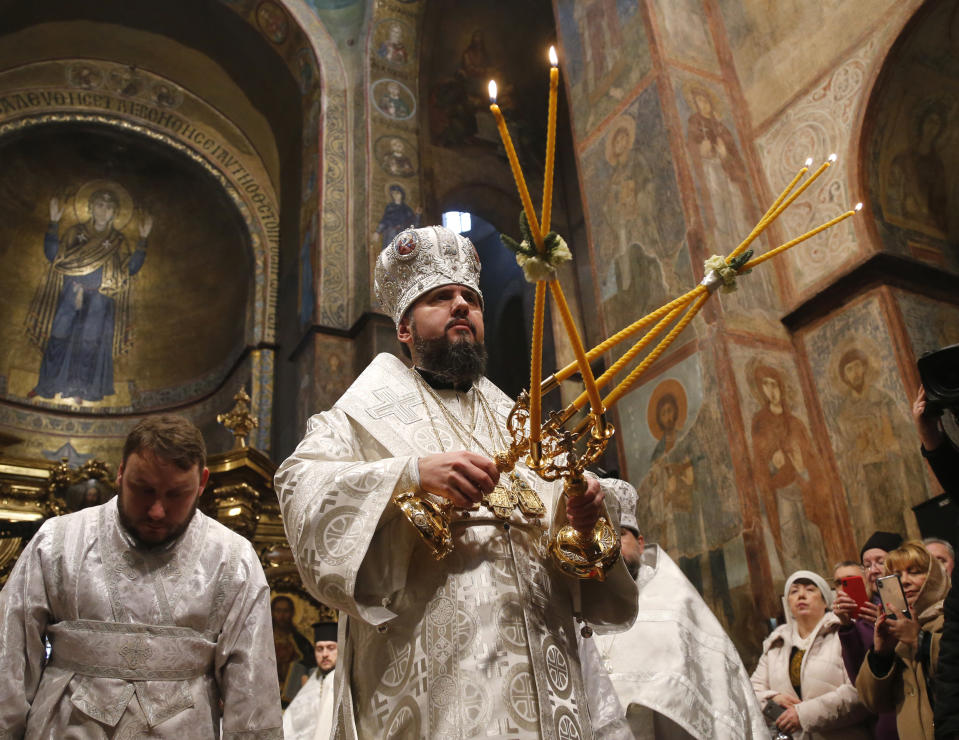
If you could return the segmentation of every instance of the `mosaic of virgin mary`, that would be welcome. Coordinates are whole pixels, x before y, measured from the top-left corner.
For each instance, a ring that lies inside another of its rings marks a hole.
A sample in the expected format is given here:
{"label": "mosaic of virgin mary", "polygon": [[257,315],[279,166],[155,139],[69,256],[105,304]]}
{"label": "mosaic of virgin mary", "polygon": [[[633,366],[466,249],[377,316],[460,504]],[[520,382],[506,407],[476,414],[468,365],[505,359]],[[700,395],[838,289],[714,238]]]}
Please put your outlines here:
{"label": "mosaic of virgin mary", "polygon": [[27,396],[97,401],[114,394],[113,359],[129,349],[130,280],[142,267],[146,258],[147,238],[154,224],[148,213],[141,216],[137,225],[139,239],[132,250],[122,230],[133,214],[132,199],[123,187],[108,181],[94,181],[84,185],[77,194],[74,203],[78,222],[61,232],[60,221],[66,208],[56,197],[50,200],[50,220],[43,244],[44,254],[50,264],[43,281],[36,291],[27,316],[26,334],[43,352],[38,382]]}

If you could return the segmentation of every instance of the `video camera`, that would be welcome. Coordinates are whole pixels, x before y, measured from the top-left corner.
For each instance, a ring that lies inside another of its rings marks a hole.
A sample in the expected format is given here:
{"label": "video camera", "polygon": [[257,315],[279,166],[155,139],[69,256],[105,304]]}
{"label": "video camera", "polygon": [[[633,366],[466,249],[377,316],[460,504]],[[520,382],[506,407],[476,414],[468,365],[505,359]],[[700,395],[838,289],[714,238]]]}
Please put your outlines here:
{"label": "video camera", "polygon": [[919,358],[917,365],[921,380],[926,392],[926,399],[927,407],[940,411],[946,409],[950,410],[955,414],[959,413],[959,343],[926,354]]}

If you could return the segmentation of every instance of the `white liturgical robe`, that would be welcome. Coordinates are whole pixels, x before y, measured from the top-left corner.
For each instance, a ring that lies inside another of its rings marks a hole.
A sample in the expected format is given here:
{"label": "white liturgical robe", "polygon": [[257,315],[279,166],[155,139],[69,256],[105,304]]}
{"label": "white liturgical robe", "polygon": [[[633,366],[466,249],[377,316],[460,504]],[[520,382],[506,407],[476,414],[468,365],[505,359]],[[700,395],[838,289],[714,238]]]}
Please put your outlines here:
{"label": "white liturgical robe", "polygon": [[[268,588],[258,557],[247,540],[198,511],[181,537],[166,545],[152,548],[139,547],[119,522],[116,497],[105,504],[48,520],[25,548],[0,596],[0,738],[68,738],[159,737],[195,740],[220,737],[221,701],[224,738],[282,738],[281,713],[277,684]],[[53,647],[45,663],[45,637]]]}
{"label": "white liturgical robe", "polygon": [[283,714],[283,722],[284,740],[330,740],[334,710],[334,693],[335,669],[324,675],[317,669],[313,669],[307,681],[300,689]]}
{"label": "white liturgical robe", "polygon": [[584,650],[584,663],[598,659],[609,674],[636,738],[719,740],[756,740],[770,737],[749,679],[735,646],[705,602],[675,563],[656,545],[646,545],[638,578],[639,592],[638,615],[632,628],[620,634],[596,635],[594,651]]}
{"label": "white liturgical robe", "polygon": [[[636,587],[621,561],[603,582],[579,582],[562,575],[542,548],[545,527],[566,521],[560,484],[545,484],[520,464],[516,472],[537,491],[548,509],[545,521],[528,521],[516,510],[505,524],[484,509],[458,518],[452,526],[453,552],[437,562],[415,530],[392,501],[393,496],[416,486],[419,456],[466,448],[488,456],[506,444],[484,419],[484,398],[501,431],[513,402],[483,378],[469,392],[433,391],[398,359],[381,353],[331,409],[310,419],[305,439],[277,472],[276,485],[286,530],[303,580],[318,599],[341,610],[338,668],[336,735],[348,738],[466,738],[471,737],[590,738],[591,732],[577,650],[574,605],[579,599],[583,616],[596,627],[630,624],[636,609]],[[451,417],[471,431],[469,440]]]}

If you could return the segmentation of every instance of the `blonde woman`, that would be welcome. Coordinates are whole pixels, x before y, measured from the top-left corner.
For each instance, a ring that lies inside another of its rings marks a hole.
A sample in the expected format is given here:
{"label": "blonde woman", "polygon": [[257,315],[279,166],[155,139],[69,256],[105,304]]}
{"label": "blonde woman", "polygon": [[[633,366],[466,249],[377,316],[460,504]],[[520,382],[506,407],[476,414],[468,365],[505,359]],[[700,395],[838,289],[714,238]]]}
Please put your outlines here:
{"label": "blonde woman", "polygon": [[856,685],[865,704],[872,712],[895,710],[899,737],[904,738],[930,740],[934,739],[932,696],[943,623],[943,600],[948,590],[949,580],[940,564],[919,541],[909,541],[887,554],[885,564],[886,573],[899,576],[910,613],[891,617],[883,611],[876,623],[873,648],[869,651],[857,677]]}

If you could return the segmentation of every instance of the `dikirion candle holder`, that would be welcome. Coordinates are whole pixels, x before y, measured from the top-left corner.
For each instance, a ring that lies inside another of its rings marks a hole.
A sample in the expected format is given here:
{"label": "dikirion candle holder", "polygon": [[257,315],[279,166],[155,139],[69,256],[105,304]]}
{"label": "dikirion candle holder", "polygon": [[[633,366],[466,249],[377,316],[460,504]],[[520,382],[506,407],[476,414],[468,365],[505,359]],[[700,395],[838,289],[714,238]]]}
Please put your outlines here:
{"label": "dikirion candle holder", "polygon": [[[517,461],[525,455],[525,464],[545,481],[563,480],[566,499],[585,494],[587,483],[585,470],[599,460],[615,431],[605,414],[627,393],[697,315],[715,290],[735,291],[738,279],[759,265],[860,212],[863,203],[759,256],[753,256],[752,243],[838,159],[833,153],[809,176],[812,159],[808,159],[741,243],[725,257],[714,255],[704,262],[704,279],[694,288],[635,321],[589,350],[585,349],[556,274],[556,267],[572,258],[563,238],[550,230],[555,151],[558,60],[554,47],[549,47],[550,73],[546,162],[541,219],[537,217],[503,114],[496,102],[497,88],[495,81],[489,83],[490,104],[523,207],[520,217],[521,242],[503,234],[503,242],[513,251],[528,280],[536,285],[532,328],[530,391],[521,393],[507,418],[509,449],[497,452],[493,459],[502,476],[511,474]],[[549,539],[548,549],[559,568],[571,576],[601,580],[620,557],[619,535],[606,518],[601,516],[590,531],[581,531],[567,524]],[[437,504],[410,490],[397,497],[397,504],[440,560],[453,549],[450,526],[454,510],[450,503]],[[552,297],[576,360],[542,379],[542,351],[547,288]],[[542,420],[542,397],[579,371],[585,388],[571,404]],[[638,340],[597,379],[589,363],[619,344],[638,335]],[[600,392],[659,337],[658,342],[627,375],[602,398]],[[589,409],[576,425],[572,421],[589,404]]]}

